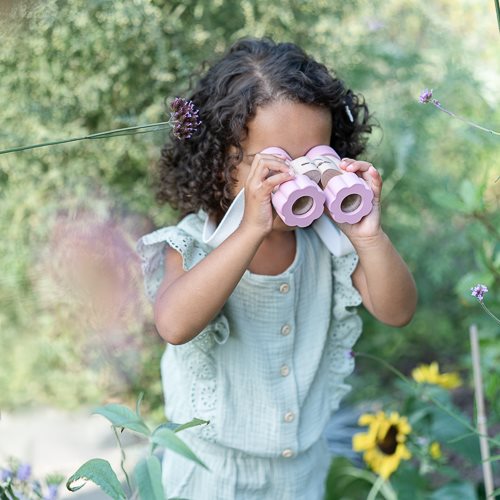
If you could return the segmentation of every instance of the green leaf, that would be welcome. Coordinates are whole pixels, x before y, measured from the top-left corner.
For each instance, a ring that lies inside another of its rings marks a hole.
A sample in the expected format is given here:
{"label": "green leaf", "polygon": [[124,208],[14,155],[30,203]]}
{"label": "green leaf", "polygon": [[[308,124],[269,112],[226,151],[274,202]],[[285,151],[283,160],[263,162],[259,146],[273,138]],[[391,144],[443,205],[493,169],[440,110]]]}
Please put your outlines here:
{"label": "green leaf", "polygon": [[466,213],[468,212],[464,206],[463,202],[455,194],[449,193],[441,189],[431,192],[431,198],[437,205],[441,207],[449,210],[453,212],[457,212]]}
{"label": "green leaf", "polygon": [[459,189],[459,193],[461,197],[468,212],[474,212],[475,210],[480,208],[480,203],[481,199],[479,191],[470,180],[466,179],[462,181]]}
{"label": "green leaf", "polygon": [[152,455],[139,461],[134,470],[134,474],[140,497],[143,500],[165,500],[165,495],[162,483],[161,470],[161,465],[159,460],[156,456]]}
{"label": "green leaf", "polygon": [[[477,435],[470,435],[470,429],[457,419],[458,417],[468,422],[468,417],[460,413],[455,408],[449,408],[457,417],[456,419],[438,408],[433,408],[432,411],[433,416],[430,428],[430,435],[434,439],[438,440],[446,446],[456,451],[470,460],[475,464],[479,464],[481,459],[480,456],[479,441]],[[456,440],[460,437],[460,440]]]}
{"label": "green leaf", "polygon": [[10,482],[10,480],[8,484],[4,489],[0,484],[0,500],[18,500],[18,498],[14,493],[12,490],[12,486]]}
{"label": "green leaf", "polygon": [[178,432],[186,429],[192,427],[204,424],[208,424],[210,422],[205,420],[194,418],[188,422],[183,424],[179,424],[171,422],[162,423],[156,428],[154,432],[156,432],[162,428],[167,428],[174,431],[174,432]]}
{"label": "green leaf", "polygon": [[208,468],[193,452],[172,430],[165,427],[155,430],[150,440],[154,443],[171,450],[181,455],[190,460],[194,461],[208,470]]}
{"label": "green leaf", "polygon": [[467,482],[459,482],[455,483],[451,483],[434,491],[428,496],[428,500],[454,500],[458,499],[463,500],[477,500],[477,496],[472,484]]}
{"label": "green leaf", "polygon": [[[68,490],[73,492],[78,490],[83,487],[88,480],[92,481],[98,486],[107,494],[114,499],[118,500],[125,499],[126,497],[125,493],[115,473],[111,467],[108,461],[97,458],[96,459],[92,459],[83,464],[66,482],[66,487]],[[78,486],[73,486],[72,483],[81,479],[85,482]]]}
{"label": "green leaf", "polygon": [[194,418],[192,420],[186,423],[182,424],[175,429],[175,433],[192,427],[197,426],[204,424],[208,424],[210,422],[205,420]]}
{"label": "green leaf", "polygon": [[398,500],[423,500],[426,498],[425,493],[427,489],[427,481],[425,477],[419,474],[418,469],[413,466],[413,464],[401,463],[399,467],[391,478],[391,483],[393,487],[397,492],[397,496]]}
{"label": "green leaf", "polygon": [[95,414],[99,414],[107,418],[116,427],[123,427],[147,436],[150,436],[151,432],[150,430],[141,418],[127,407],[117,404],[109,404],[95,409],[93,413]]}

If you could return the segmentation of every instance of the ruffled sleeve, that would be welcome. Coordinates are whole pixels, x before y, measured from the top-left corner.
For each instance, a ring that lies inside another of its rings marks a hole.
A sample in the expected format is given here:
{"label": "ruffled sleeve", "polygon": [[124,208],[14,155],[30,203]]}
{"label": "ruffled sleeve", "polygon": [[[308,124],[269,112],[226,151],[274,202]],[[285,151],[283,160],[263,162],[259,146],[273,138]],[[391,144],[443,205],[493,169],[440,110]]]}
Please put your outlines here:
{"label": "ruffled sleeve", "polygon": [[[164,258],[167,247],[169,246],[181,254],[183,262],[183,269],[188,271],[204,258],[211,250],[198,240],[193,233],[196,233],[196,225],[193,220],[197,216],[193,215],[185,219],[177,226],[164,227],[142,237],[136,242],[136,250],[141,260],[146,296],[153,303],[164,276]],[[198,347],[205,351],[215,343],[222,344],[227,340],[229,333],[229,327],[226,317],[221,312],[204,330],[185,345],[192,344],[194,340]]]}
{"label": "ruffled sleeve", "polygon": [[352,349],[362,332],[362,320],[354,307],[362,304],[362,299],[352,282],[352,274],[356,268],[359,258],[354,251],[340,257],[332,255],[333,281],[333,318],[328,343],[329,367],[329,377],[332,411],[337,409],[341,400],[352,388],[349,384],[344,383],[344,379],[354,371],[354,358],[352,354]]}

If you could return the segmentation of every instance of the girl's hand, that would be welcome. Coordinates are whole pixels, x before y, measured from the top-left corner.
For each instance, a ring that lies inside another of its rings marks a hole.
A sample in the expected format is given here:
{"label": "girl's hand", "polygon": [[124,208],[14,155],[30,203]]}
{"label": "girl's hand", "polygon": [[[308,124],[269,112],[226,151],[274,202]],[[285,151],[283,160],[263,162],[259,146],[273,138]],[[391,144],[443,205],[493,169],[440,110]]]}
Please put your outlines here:
{"label": "girl's hand", "polygon": [[379,173],[371,163],[364,161],[359,161],[347,158],[343,158],[339,168],[347,172],[353,172],[366,181],[374,194],[372,211],[355,224],[341,223],[337,223],[338,227],[345,233],[354,244],[359,243],[368,242],[374,238],[379,236],[382,231],[381,226],[381,214],[380,203],[382,186],[383,182]]}
{"label": "girl's hand", "polygon": [[251,165],[249,173],[245,183],[245,209],[241,225],[257,229],[262,235],[266,235],[271,232],[274,218],[273,213],[273,208],[271,202],[271,193],[283,182],[292,179],[294,176],[293,170],[281,159],[276,156],[269,154],[262,154],[260,153],[255,155]]}

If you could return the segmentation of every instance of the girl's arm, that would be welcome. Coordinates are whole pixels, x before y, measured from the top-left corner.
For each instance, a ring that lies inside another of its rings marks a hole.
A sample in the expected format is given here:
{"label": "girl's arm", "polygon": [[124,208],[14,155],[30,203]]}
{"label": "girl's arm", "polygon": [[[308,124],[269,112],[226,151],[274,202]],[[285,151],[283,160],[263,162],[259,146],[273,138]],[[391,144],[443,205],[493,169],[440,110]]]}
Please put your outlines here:
{"label": "girl's arm", "polygon": [[158,333],[171,344],[182,344],[192,339],[217,315],[243,275],[259,246],[261,241],[259,233],[252,232],[251,228],[240,227],[234,233],[189,271],[183,269],[181,254],[169,247],[166,249],[164,266],[165,277],[157,293],[154,308],[154,318]]}
{"label": "girl's arm", "polygon": [[[264,238],[272,230],[272,219],[271,192],[278,185],[293,175],[283,161],[273,156],[257,154],[252,163],[245,185],[245,212],[239,228],[218,247],[211,252],[188,272],[183,269],[181,255],[171,248],[167,248],[164,266],[165,272],[163,281],[157,293],[154,308],[154,319],[159,335],[171,344],[182,344],[192,339],[208,325],[221,309],[245,272]],[[268,177],[270,170],[281,173]]]}
{"label": "girl's arm", "polygon": [[380,321],[391,326],[403,327],[410,322],[415,312],[417,303],[417,292],[414,280],[407,266],[392,244],[390,240],[381,227],[381,212],[380,201],[382,186],[382,179],[379,173],[370,163],[345,158],[341,163],[340,167],[349,172],[357,172],[370,186],[374,193],[373,208],[371,213],[356,224],[337,224],[351,241],[359,257],[358,265],[352,276],[353,283],[362,297],[364,306]]}
{"label": "girl's arm", "polygon": [[353,284],[358,290],[363,299],[363,303],[367,310],[371,313],[380,321],[391,326],[401,327],[407,325],[411,320],[415,312],[417,301],[417,294],[414,280],[405,263],[392,244],[388,236],[382,230],[378,235],[368,240],[354,243],[359,259],[358,265],[352,276]]}

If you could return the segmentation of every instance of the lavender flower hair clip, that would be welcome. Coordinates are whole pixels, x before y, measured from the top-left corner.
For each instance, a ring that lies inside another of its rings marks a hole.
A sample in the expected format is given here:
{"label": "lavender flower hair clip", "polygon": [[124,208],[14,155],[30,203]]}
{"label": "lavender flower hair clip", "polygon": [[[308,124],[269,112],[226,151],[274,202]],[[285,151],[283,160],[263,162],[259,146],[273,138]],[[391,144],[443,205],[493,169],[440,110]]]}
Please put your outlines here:
{"label": "lavender flower hair clip", "polygon": [[201,123],[198,116],[199,112],[192,101],[177,97],[172,102],[170,106],[172,111],[170,117],[170,123],[174,126],[173,133],[175,137],[181,140],[189,139]]}

